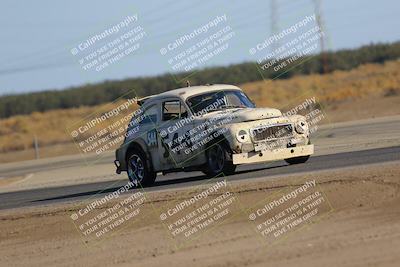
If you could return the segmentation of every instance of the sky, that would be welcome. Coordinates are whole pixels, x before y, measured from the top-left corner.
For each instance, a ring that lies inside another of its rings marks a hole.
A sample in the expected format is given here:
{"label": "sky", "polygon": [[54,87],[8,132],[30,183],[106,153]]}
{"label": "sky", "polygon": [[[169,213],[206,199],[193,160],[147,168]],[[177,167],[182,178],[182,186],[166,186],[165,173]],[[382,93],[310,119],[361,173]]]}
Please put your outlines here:
{"label": "sky", "polygon": [[[281,31],[315,12],[315,4],[313,0],[275,0],[275,8],[272,9],[271,0],[258,1],[218,0],[211,1],[197,0],[180,1],[162,0],[132,1],[116,1],[94,0],[80,1],[38,0],[34,1],[2,0],[0,4],[0,23],[1,31],[0,54],[0,95],[52,89],[59,89],[91,83],[176,72],[177,67],[168,62],[208,35],[204,32],[175,49],[173,45],[178,39],[213,21],[226,19],[212,29],[223,30],[234,33],[228,41],[229,47],[195,68],[220,66],[256,60],[248,51],[273,34]],[[354,48],[371,43],[400,41],[400,17],[397,12],[400,8],[400,0],[369,1],[365,0],[320,0],[321,11],[327,48],[331,50]],[[111,54],[111,41],[138,37],[119,51],[125,55],[97,71],[99,65],[112,58],[105,55],[105,46]],[[105,32],[107,34],[85,48],[88,40]],[[133,32],[133,36],[123,37],[123,33]],[[164,48],[168,49],[165,56],[160,51]],[[270,25],[275,20],[275,33]],[[112,32],[118,24],[120,30]],[[73,54],[73,49],[78,49],[78,54]],[[104,59],[99,58],[102,53]]]}

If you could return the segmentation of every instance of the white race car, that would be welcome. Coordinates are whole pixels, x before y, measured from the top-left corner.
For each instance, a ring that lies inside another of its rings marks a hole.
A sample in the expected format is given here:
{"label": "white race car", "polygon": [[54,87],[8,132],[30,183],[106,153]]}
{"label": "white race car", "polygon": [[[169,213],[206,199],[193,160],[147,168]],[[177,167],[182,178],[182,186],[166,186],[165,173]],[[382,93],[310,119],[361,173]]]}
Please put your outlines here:
{"label": "white race car", "polygon": [[140,109],[135,112],[127,129],[125,141],[116,151],[116,173],[127,171],[128,176],[131,181],[146,186],[153,184],[158,172],[166,173],[181,171],[194,171],[199,170],[211,176],[216,176],[221,174],[228,175],[234,173],[237,165],[281,160],[285,160],[290,164],[305,163],[314,151],[314,146],[310,144],[308,124],[304,116],[299,115],[285,116],[277,109],[271,108],[256,108],[254,104],[244,92],[236,86],[220,84],[188,87],[169,91],[139,100]]}

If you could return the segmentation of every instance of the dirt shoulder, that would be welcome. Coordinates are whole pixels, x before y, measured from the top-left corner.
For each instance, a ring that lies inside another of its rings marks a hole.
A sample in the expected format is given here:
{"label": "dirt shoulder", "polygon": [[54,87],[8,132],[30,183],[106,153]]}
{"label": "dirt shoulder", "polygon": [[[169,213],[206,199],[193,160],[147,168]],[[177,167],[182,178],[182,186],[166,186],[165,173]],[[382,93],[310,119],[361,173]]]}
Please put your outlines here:
{"label": "dirt shoulder", "polygon": [[[202,228],[189,238],[178,234],[174,236],[168,227],[177,217],[160,221],[160,215],[181,203],[210,188],[210,184],[188,189],[165,191],[147,194],[143,203],[139,203],[140,213],[126,221],[121,227],[98,238],[83,236],[79,230],[80,222],[71,220],[71,216],[91,202],[77,203],[3,211],[0,216],[0,226],[2,230],[0,235],[0,264],[7,266],[41,266],[45,265],[60,266],[97,266],[101,265],[156,266],[170,264],[174,266],[294,266],[397,266],[400,259],[398,248],[400,244],[400,179],[399,161],[383,164],[267,179],[262,178],[248,182],[241,181],[229,182],[219,190],[210,193],[208,199],[221,199],[222,195],[230,194],[220,202],[221,206],[230,208],[228,214],[216,219],[208,225],[203,224]],[[260,210],[269,203],[291,193],[306,184],[324,198],[323,204],[316,206],[319,212],[314,216],[310,216],[287,232],[275,237],[276,230],[263,236],[257,228],[265,218],[275,218],[299,199],[292,199],[266,213],[253,221],[248,216]],[[132,198],[134,194],[111,200],[104,205],[92,211],[100,214],[124,200]],[[203,200],[181,209],[180,215],[187,218],[196,210],[205,206]],[[230,205],[228,200],[233,197],[234,201]],[[316,187],[311,186],[312,181],[316,181]]]}

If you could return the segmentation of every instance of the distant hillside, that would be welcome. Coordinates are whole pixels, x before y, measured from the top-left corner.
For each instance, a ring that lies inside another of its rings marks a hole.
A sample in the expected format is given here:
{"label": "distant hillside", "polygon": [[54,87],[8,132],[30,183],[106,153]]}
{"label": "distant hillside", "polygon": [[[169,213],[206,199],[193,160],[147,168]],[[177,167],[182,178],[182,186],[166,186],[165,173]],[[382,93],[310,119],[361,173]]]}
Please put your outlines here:
{"label": "distant hillside", "polygon": [[[269,82],[261,81],[246,83],[239,86],[256,102],[257,106],[263,107],[267,106],[281,108],[297,106],[306,97],[315,96],[322,105],[328,107],[329,116],[333,118],[338,109],[334,107],[342,103],[348,103],[351,107],[338,111],[343,112],[347,119],[352,118],[351,114],[355,112],[354,104],[360,103],[365,99],[372,99],[372,104],[368,103],[360,107],[361,110],[371,109],[378,100],[398,100],[400,95],[400,61],[389,61],[383,64],[365,64],[349,71],[338,71],[328,74],[301,75],[285,80],[274,80]],[[96,110],[103,108],[99,106],[75,108],[42,112],[35,112],[30,115],[19,115],[0,120],[0,153],[29,149],[33,146],[32,142],[33,136],[37,135],[41,147],[62,144],[72,144],[72,139],[66,132],[66,127],[80,120]],[[379,109],[373,116],[390,115],[385,110],[398,110],[399,103],[393,103]],[[71,153],[77,153],[76,149]],[[6,156],[3,160],[8,160]],[[65,153],[61,150],[60,154]]]}
{"label": "distant hillside", "polygon": [[[6,118],[14,115],[23,114],[29,114],[36,111],[42,112],[47,110],[62,109],[85,106],[93,106],[112,101],[116,99],[128,91],[133,89],[137,92],[139,96],[144,96],[154,94],[184,86],[184,84],[178,84],[170,74],[152,77],[128,79],[119,81],[108,81],[96,84],[91,84],[59,91],[48,91],[15,95],[9,95],[0,97],[0,118]],[[356,49],[350,50],[344,50],[328,53],[327,56],[330,72],[337,70],[349,70],[366,63],[382,63],[386,61],[400,58],[400,42],[389,44],[373,44]],[[260,74],[255,63],[251,62],[222,67],[217,67],[201,70],[190,76],[190,80],[193,85],[212,83],[242,84],[243,83],[261,80]],[[299,66],[290,70],[279,77],[281,79],[288,78],[298,74],[321,73],[321,55],[300,59],[306,61]],[[264,78],[272,78],[277,75],[272,70],[263,73]],[[176,76],[180,80],[189,74],[187,73],[181,73]]]}
{"label": "distant hillside", "polygon": [[330,105],[334,106],[343,101],[352,102],[368,97],[373,97],[380,98],[400,95],[400,60],[395,61],[388,61],[383,64],[365,64],[349,71],[344,71],[338,70],[325,75],[317,74],[305,75],[301,75],[284,80],[274,80],[269,82],[259,81],[242,84],[241,87],[255,101],[258,106],[269,106],[281,108],[298,104],[298,98],[303,99],[307,97],[317,96],[319,102],[325,106]]}

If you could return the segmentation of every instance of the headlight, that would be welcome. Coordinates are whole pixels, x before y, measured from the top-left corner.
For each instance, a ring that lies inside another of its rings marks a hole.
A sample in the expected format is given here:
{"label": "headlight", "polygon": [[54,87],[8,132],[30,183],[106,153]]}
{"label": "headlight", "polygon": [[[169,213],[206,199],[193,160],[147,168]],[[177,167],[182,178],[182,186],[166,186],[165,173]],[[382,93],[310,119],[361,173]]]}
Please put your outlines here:
{"label": "headlight", "polygon": [[236,137],[239,142],[242,143],[248,142],[250,140],[249,133],[245,130],[241,130],[237,132]]}
{"label": "headlight", "polygon": [[308,130],[308,125],[306,121],[304,120],[300,120],[296,122],[296,124],[295,129],[297,133],[302,134],[306,133]]}

